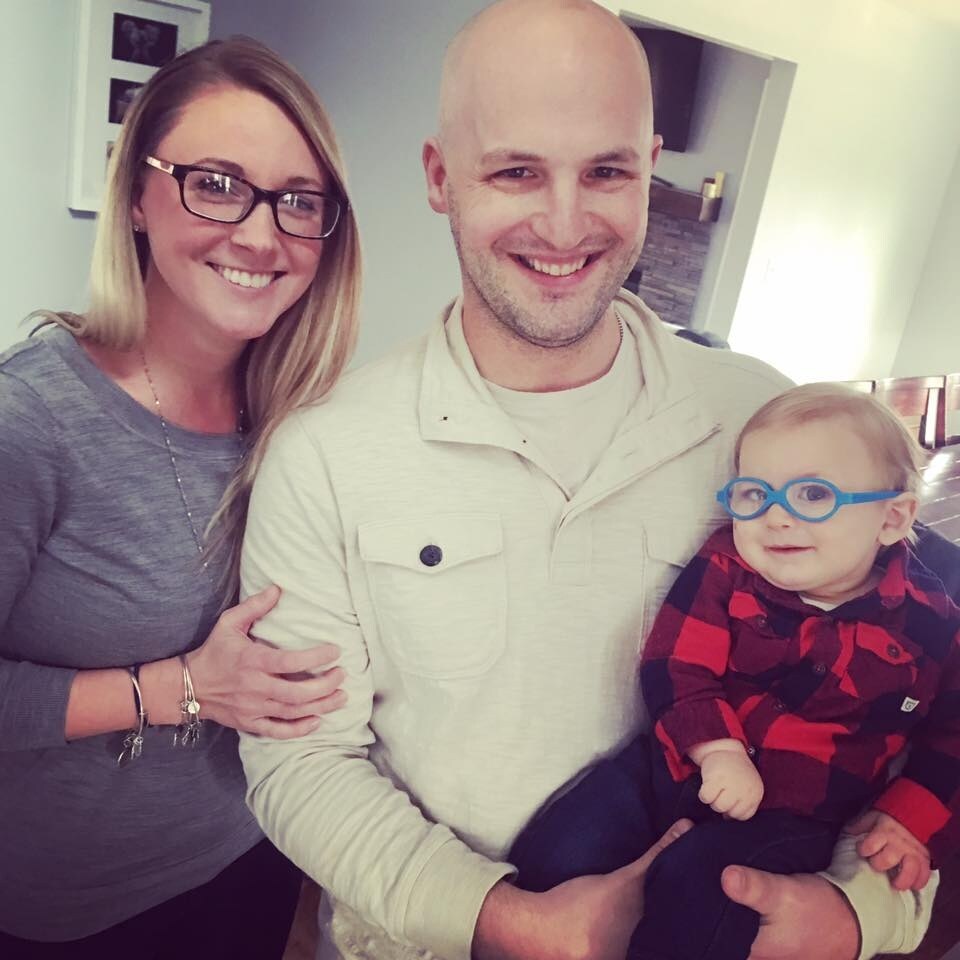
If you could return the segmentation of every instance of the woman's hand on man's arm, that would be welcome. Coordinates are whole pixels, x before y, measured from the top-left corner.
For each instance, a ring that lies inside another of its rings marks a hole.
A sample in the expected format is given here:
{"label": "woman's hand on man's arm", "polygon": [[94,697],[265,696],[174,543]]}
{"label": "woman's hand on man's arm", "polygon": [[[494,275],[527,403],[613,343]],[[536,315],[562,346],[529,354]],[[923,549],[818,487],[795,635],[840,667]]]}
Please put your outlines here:
{"label": "woman's hand on man's arm", "polygon": [[[221,725],[277,739],[289,739],[315,730],[324,715],[346,703],[346,694],[339,689],[345,675],[340,667],[322,670],[341,655],[335,644],[321,644],[302,651],[276,650],[251,638],[252,625],[275,606],[281,592],[273,585],[223,612],[203,645],[186,656],[202,719],[211,719]],[[134,692],[127,669],[80,670],[74,679],[67,703],[65,734],[68,741],[137,727]],[[183,673],[178,657],[145,663],[139,671],[144,708],[152,725],[174,725],[181,722],[180,704],[184,697]]]}
{"label": "woman's hand on man's arm", "polygon": [[[344,705],[347,695],[340,688],[345,673],[339,666],[323,670],[340,657],[340,648],[333,643],[323,643],[301,650],[280,650],[254,640],[251,635],[255,622],[273,609],[281,595],[277,586],[270,586],[246,599],[223,613],[205,643],[186,657],[202,715],[223,725],[246,732],[276,739],[287,739],[303,735],[316,729],[324,715]],[[176,703],[177,717],[164,722],[179,722],[179,701],[182,697],[182,679]]]}

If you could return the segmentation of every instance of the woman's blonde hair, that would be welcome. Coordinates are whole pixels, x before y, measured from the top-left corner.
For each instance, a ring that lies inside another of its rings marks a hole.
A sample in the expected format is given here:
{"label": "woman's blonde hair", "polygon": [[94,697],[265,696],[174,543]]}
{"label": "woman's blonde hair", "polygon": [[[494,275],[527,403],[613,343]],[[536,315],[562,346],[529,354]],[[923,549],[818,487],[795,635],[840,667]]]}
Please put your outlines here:
{"label": "woman's blonde hair", "polygon": [[125,350],[143,341],[147,320],[144,278],[149,256],[148,236],[134,232],[131,208],[140,190],[144,159],[176,124],[183,109],[201,93],[220,87],[235,87],[257,92],[281,108],[299,130],[325,169],[342,205],[341,219],[332,235],[324,241],[321,259],[311,286],[274,324],[269,332],[249,344],[242,360],[243,406],[250,440],[246,456],[225,492],[207,533],[211,549],[227,551],[225,582],[227,603],[235,596],[239,579],[240,544],[253,480],[274,427],[293,409],[321,398],[331,389],[349,360],[355,343],[361,269],[358,230],[348,198],[344,168],[332,126],[320,101],[301,76],[265,45],[246,36],[212,41],[187,52],[164,66],[142,87],[127,113],[110,159],[91,266],[89,310],[83,315],[45,312],[40,315],[104,346]]}
{"label": "woman's blonde hair", "polygon": [[845,417],[855,426],[857,432],[865,441],[883,475],[883,482],[891,489],[918,494],[923,483],[922,469],[926,462],[926,455],[895,414],[872,396],[839,384],[813,383],[792,388],[767,402],[745,424],[737,440],[734,453],[736,467],[739,471],[741,447],[746,436],[755,431],[771,427],[788,427]]}

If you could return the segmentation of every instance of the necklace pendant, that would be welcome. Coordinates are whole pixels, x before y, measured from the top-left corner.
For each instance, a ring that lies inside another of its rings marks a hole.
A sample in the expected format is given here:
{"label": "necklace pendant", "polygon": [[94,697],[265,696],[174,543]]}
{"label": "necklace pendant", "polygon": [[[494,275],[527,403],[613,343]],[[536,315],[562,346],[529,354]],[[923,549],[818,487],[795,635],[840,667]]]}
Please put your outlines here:
{"label": "necklace pendant", "polygon": [[[176,456],[171,439],[169,427],[163,413],[160,400],[142,347],[140,353],[145,377],[152,395],[163,438],[164,444],[183,511],[186,522],[196,546],[203,570],[206,576],[210,577],[207,560],[202,537],[193,516],[193,512],[187,499]],[[244,417],[244,411],[241,405],[237,422],[239,433]],[[186,742],[182,735],[179,742]],[[177,738],[175,733],[175,744]]]}

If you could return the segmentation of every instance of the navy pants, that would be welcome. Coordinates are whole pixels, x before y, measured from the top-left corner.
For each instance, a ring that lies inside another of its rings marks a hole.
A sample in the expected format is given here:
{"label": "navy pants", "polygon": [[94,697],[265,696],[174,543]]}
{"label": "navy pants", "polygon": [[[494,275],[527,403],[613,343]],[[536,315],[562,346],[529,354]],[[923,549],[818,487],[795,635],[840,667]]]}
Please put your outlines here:
{"label": "navy pants", "polygon": [[721,891],[720,876],[726,865],[741,864],[780,874],[817,871],[828,866],[839,827],[783,811],[759,811],[748,821],[725,820],[698,801],[699,775],[677,785],[669,775],[657,744],[641,735],[619,753],[590,767],[541,810],[518,837],[507,859],[519,868],[518,887],[539,892],[577,876],[608,873],[640,857],[678,817],[690,817],[697,825],[659,855],[646,876],[644,916],[631,940],[626,960],[745,960],[760,926],[757,912],[731,901]]}

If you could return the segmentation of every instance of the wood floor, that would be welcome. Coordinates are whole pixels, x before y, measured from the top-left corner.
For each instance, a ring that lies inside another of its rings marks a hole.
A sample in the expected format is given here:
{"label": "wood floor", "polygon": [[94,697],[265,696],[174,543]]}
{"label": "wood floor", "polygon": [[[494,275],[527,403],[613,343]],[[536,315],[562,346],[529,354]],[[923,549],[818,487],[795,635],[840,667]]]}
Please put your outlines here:
{"label": "wood floor", "polygon": [[[944,449],[933,455],[927,475],[928,481],[924,494],[924,503],[919,519],[948,539],[960,545],[960,444]],[[943,868],[940,892],[937,897],[932,925],[920,949],[913,954],[914,960],[960,960],[960,856]],[[304,890],[283,960],[313,960],[317,936],[316,915],[318,888],[308,881],[304,886]]]}
{"label": "wood floor", "polygon": [[314,960],[318,935],[317,924],[317,911],[319,903],[320,889],[311,881],[305,878],[300,898],[285,951],[282,960]]}

